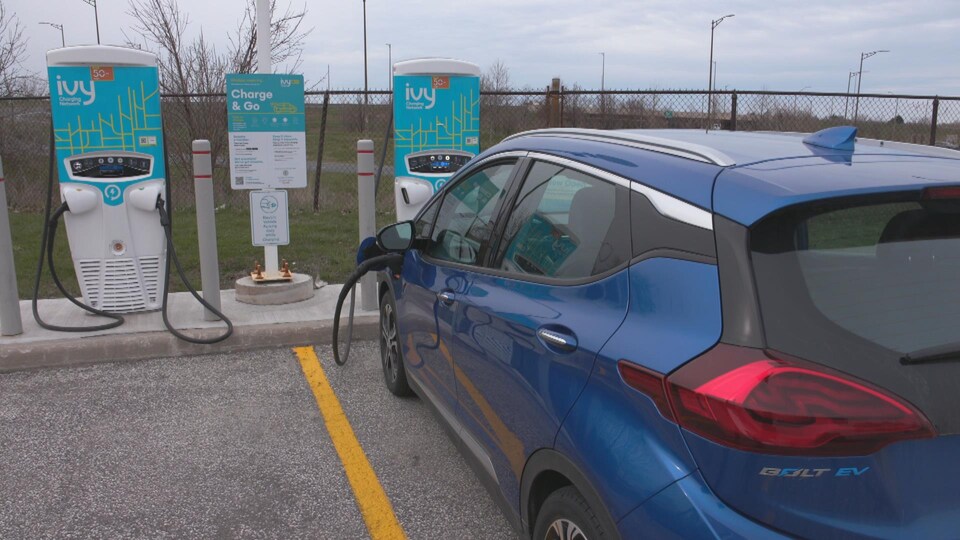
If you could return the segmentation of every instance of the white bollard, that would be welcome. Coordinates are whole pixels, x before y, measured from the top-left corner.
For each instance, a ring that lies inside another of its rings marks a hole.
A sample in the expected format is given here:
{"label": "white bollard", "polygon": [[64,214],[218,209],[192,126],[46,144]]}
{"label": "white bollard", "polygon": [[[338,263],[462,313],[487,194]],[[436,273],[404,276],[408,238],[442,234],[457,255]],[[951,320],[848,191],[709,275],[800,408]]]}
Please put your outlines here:
{"label": "white bollard", "polygon": [[2,164],[0,160],[0,335],[9,336],[20,335],[23,331],[20,313],[16,273],[13,255],[12,237],[9,221],[8,208]]}
{"label": "white bollard", "polygon": [[[361,241],[376,234],[376,222],[375,205],[376,189],[374,171],[374,144],[372,140],[358,140],[357,145],[358,202],[359,228],[359,237]],[[368,311],[378,310],[378,300],[376,296],[376,274],[369,273],[360,279],[360,309]]]}
{"label": "white bollard", "polygon": [[[194,140],[192,144],[195,191],[202,292],[204,300],[217,309],[221,310],[220,293],[220,279],[215,217],[215,212],[210,145],[209,140]],[[204,307],[204,320],[211,321],[219,320],[218,316],[208,309]]]}

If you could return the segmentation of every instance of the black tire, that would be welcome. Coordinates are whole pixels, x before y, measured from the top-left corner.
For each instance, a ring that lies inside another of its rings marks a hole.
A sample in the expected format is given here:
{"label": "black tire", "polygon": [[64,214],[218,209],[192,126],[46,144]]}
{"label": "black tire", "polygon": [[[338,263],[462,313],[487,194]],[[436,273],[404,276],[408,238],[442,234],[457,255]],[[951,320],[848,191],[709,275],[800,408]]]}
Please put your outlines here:
{"label": "black tire", "polygon": [[599,519],[593,510],[577,489],[572,486],[566,486],[555,491],[547,497],[537,515],[534,531],[533,540],[600,540],[612,538],[612,532],[605,531]]}
{"label": "black tire", "polygon": [[396,303],[392,293],[388,289],[382,297],[380,305],[380,326],[379,330],[382,367],[386,386],[393,395],[404,397],[413,395],[407,380],[400,345],[396,319]]}

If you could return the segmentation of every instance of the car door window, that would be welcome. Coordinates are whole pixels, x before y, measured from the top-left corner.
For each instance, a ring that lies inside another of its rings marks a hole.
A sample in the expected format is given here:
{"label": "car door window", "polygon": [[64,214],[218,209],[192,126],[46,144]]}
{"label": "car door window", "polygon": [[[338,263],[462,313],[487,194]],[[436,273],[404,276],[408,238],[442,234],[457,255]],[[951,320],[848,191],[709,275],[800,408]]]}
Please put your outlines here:
{"label": "car door window", "polygon": [[515,161],[499,163],[476,172],[449,188],[443,198],[431,235],[431,241],[426,250],[426,254],[437,259],[472,265],[479,262],[480,252],[491,236],[496,207],[504,194],[505,187],[512,171]]}
{"label": "car door window", "polygon": [[433,224],[435,221],[440,204],[439,203],[439,196],[429,203],[428,207],[414,223],[415,237],[419,239],[428,238]]}
{"label": "car door window", "polygon": [[551,278],[568,279],[581,279],[602,274],[626,262],[630,254],[629,190],[625,188],[563,166],[537,161],[525,179],[505,228],[499,254],[499,268],[514,273]]}

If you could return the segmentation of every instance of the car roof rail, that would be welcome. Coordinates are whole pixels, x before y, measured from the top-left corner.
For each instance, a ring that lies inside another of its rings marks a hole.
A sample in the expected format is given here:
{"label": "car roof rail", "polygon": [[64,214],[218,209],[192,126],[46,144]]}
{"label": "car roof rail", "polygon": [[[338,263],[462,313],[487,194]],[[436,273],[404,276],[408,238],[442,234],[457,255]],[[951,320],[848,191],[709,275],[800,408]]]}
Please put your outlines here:
{"label": "car roof rail", "polygon": [[504,141],[529,136],[535,136],[567,138],[605,142],[667,154],[724,167],[732,166],[736,164],[735,160],[718,150],[699,144],[634,132],[575,128],[549,128],[522,132],[506,137]]}

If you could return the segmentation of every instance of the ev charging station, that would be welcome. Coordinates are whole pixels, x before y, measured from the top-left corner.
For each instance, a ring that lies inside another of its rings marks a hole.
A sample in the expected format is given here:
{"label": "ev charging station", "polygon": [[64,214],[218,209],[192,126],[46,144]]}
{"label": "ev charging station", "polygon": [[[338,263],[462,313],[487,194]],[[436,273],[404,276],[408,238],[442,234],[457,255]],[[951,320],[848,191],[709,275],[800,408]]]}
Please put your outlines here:
{"label": "ev charging station", "polygon": [[393,65],[394,87],[395,202],[398,222],[413,218],[437,189],[443,186],[449,178],[479,152],[480,124],[480,68],[475,64],[459,60],[440,58],[427,58],[399,62]]}
{"label": "ev charging station", "polygon": [[166,180],[157,61],[156,55],[135,49],[97,45],[57,49],[47,52],[55,154],[59,175],[61,200],[69,207],[64,216],[71,253],[83,298],[92,308],[116,313],[160,309],[166,280],[166,240],[157,209],[158,196],[166,197]]}

